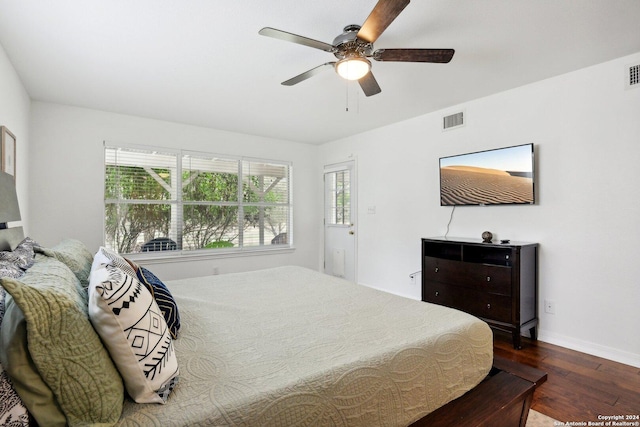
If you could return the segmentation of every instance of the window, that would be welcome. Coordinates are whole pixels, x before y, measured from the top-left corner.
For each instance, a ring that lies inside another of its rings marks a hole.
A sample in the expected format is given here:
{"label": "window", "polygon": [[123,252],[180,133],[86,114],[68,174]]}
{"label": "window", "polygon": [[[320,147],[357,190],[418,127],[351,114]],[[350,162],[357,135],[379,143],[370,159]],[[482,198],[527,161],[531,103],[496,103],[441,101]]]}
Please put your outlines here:
{"label": "window", "polygon": [[291,165],[285,162],[220,156],[214,154],[142,147],[113,147],[105,146],[105,246],[122,253],[130,253],[155,251],[216,249],[239,250],[247,248],[268,249],[291,245]]}
{"label": "window", "polygon": [[351,205],[350,182],[350,170],[341,170],[339,171],[325,173],[325,185],[326,209],[325,220],[328,225],[349,225],[351,221],[351,214],[350,209]]}

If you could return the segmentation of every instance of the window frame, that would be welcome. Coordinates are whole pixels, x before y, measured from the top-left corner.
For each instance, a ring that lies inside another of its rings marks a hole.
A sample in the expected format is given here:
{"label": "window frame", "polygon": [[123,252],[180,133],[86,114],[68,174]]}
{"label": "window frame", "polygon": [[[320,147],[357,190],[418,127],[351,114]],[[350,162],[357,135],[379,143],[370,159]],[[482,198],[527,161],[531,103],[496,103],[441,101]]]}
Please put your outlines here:
{"label": "window frame", "polygon": [[[149,204],[153,203],[173,205],[179,210],[178,219],[170,218],[170,228],[177,227],[181,239],[176,250],[169,250],[141,252],[127,252],[122,254],[134,260],[150,260],[157,259],[163,262],[173,259],[179,260],[209,258],[228,257],[274,253],[279,252],[291,252],[295,249],[293,237],[293,162],[249,156],[242,156],[216,153],[203,151],[171,148],[136,144],[128,144],[103,141],[103,245],[107,243],[107,219],[106,210],[108,204]],[[176,199],[163,200],[107,199],[106,193],[108,150],[133,150],[151,154],[164,153],[175,157],[175,168],[177,176],[182,176],[184,159],[188,156],[204,157],[235,162],[238,167],[237,172],[238,182],[237,201],[183,201],[183,188],[178,186]],[[184,228],[184,207],[191,205],[234,206],[238,207],[237,226],[241,236],[245,233],[243,226],[244,217],[243,212],[246,207],[284,207],[287,212],[286,217],[286,223],[287,243],[269,244],[263,242],[257,245],[245,245],[240,236],[238,246],[226,248],[208,248],[186,249],[182,248],[182,232]],[[243,191],[245,181],[253,175],[244,172],[244,166],[248,163],[261,163],[282,166],[286,167],[286,174],[287,202],[269,203],[244,200]]]}

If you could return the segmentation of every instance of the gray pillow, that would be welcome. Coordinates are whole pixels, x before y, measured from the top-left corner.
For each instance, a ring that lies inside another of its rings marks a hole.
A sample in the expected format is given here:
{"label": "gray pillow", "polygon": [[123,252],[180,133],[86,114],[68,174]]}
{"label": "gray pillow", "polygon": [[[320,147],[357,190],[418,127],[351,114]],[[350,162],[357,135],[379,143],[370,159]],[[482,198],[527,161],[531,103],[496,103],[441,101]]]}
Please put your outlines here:
{"label": "gray pillow", "polygon": [[70,425],[83,425],[100,423],[115,424],[120,417],[124,396],[122,380],[109,355],[89,321],[86,302],[79,292],[80,288],[79,280],[66,265],[54,258],[37,256],[34,264],[20,280],[4,278],[0,284],[11,294],[16,305],[21,309],[27,324],[29,354],[40,376],[51,390]]}
{"label": "gray pillow", "polygon": [[[10,379],[7,373],[0,361],[0,425],[9,425],[21,427],[29,427],[29,416],[26,408],[16,392]],[[6,291],[0,285],[0,330],[2,325],[5,312],[5,299]],[[0,353],[4,348],[4,344],[0,343]]]}
{"label": "gray pillow", "polygon": [[89,283],[89,276],[93,260],[93,255],[86,247],[83,242],[73,239],[64,239],[54,247],[50,248],[35,247],[36,252],[40,252],[50,257],[54,257],[65,264],[76,276],[84,288],[87,288]]}
{"label": "gray pillow", "polygon": [[[2,396],[3,401],[7,398],[14,401],[18,395],[18,400],[22,401],[40,426],[58,426],[65,427],[66,419],[55,398],[52,391],[39,374],[29,353],[27,342],[27,323],[21,310],[9,296],[6,302],[6,311],[0,333],[0,363],[6,367],[6,373],[11,380],[12,389],[6,390],[6,395]],[[11,391],[15,395],[12,400]]]}

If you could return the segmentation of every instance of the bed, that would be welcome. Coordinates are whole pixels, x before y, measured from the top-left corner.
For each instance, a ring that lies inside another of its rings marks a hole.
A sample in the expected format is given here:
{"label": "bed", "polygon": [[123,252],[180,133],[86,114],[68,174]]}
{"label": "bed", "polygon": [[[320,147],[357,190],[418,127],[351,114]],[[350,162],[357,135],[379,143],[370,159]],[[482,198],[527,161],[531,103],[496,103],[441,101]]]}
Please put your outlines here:
{"label": "bed", "polygon": [[[485,425],[524,425],[534,387],[542,377],[522,375],[516,365],[494,363],[492,333],[487,324],[463,312],[388,294],[301,267],[289,266],[249,272],[162,282],[147,270],[101,247],[94,255],[78,240],[66,239],[52,248],[43,248],[30,238],[17,244],[14,231],[9,242],[1,240],[5,230],[0,230],[0,243],[8,257],[31,245],[33,258],[19,277],[0,279],[7,311],[0,327],[0,361],[9,374],[11,391],[0,387],[0,401],[9,403],[9,392],[16,391],[29,411],[14,425],[84,425],[93,424],[127,426],[385,426],[432,425],[452,419],[458,425],[480,425],[493,417],[501,423]],[[152,390],[150,403],[137,403],[146,391],[130,387],[129,380],[137,371],[121,364],[114,332],[97,317],[100,285],[117,281],[129,284],[138,302],[148,276],[164,285],[173,305],[173,322],[153,304],[161,304],[151,287],[150,313],[161,312],[165,319],[157,340],[173,359],[162,360],[163,373],[169,375],[150,388],[149,378],[142,378],[146,390]],[[137,281],[127,273],[127,264],[148,274]],[[4,353],[15,347],[22,350],[9,357]],[[24,378],[18,364],[31,375]],[[28,390],[36,381],[41,389]],[[101,274],[117,274],[106,279]]]}
{"label": "bed", "polygon": [[[299,267],[283,267],[253,272],[199,278],[167,283],[177,300],[185,330],[176,342],[176,352],[181,355],[181,384],[174,392],[177,398],[167,402],[167,407],[125,405],[121,425],[134,425],[140,421],[153,420],[153,425],[244,425],[267,426],[300,425],[407,425],[474,387],[488,374],[492,364],[492,332],[482,323],[462,313],[393,296]],[[188,409],[178,405],[188,400]]]}

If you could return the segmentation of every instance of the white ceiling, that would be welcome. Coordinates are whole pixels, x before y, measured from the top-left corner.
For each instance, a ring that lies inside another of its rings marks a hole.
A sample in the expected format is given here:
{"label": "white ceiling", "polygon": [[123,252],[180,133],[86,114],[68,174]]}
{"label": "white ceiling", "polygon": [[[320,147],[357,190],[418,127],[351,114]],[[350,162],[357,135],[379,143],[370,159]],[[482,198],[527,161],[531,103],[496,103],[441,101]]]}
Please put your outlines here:
{"label": "white ceiling", "polygon": [[32,99],[308,143],[323,143],[452,106],[460,103],[640,51],[640,0],[413,0],[375,43],[375,48],[452,48],[457,51],[450,64],[435,64],[374,62],[372,70],[383,92],[367,99],[355,83],[347,83],[330,70],[289,88],[279,83],[334,58],[331,53],[258,35],[260,28],[269,26],[329,43],[349,24],[362,24],[377,0],[327,0],[311,2],[298,0],[55,0],[1,0],[0,5],[0,41]]}

